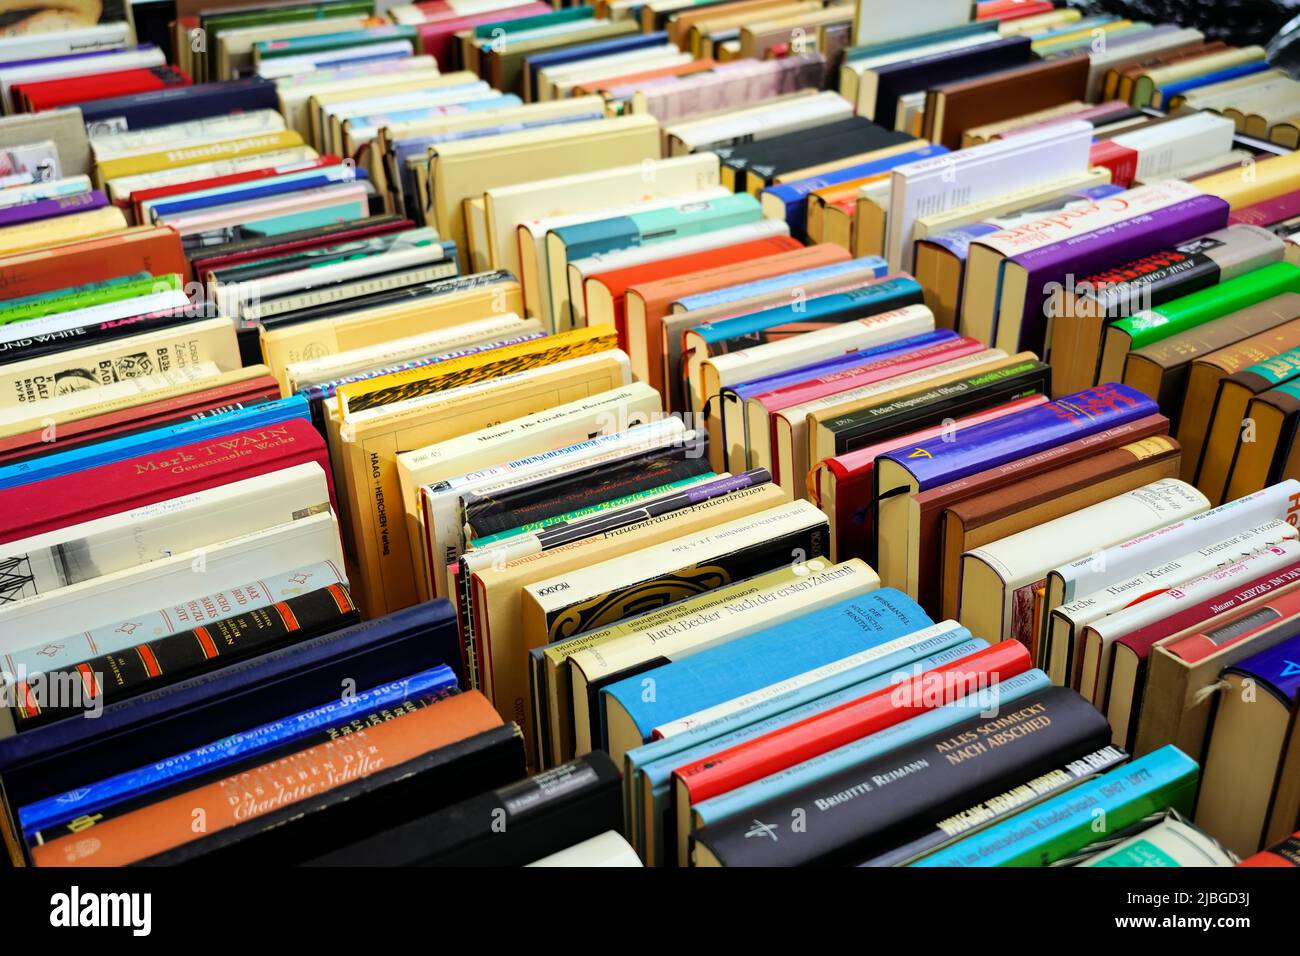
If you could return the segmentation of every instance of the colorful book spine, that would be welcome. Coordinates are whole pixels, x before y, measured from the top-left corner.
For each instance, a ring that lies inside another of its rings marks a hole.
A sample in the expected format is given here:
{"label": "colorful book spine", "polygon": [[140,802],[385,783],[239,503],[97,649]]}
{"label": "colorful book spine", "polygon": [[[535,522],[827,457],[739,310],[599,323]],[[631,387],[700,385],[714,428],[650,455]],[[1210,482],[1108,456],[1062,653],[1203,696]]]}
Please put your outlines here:
{"label": "colorful book spine", "polygon": [[397,680],[231,735],[159,761],[23,806],[18,811],[19,823],[26,835],[80,817],[117,803],[172,786],[196,776],[292,744],[311,746],[335,736],[335,729],[391,708],[400,709],[409,699],[455,691],[458,681],[453,671],[444,665]]}
{"label": "colorful book spine", "polygon": [[[147,689],[154,681],[167,683],[205,668],[218,658],[237,659],[284,643],[343,627],[359,620],[359,614],[345,586],[335,584],[262,608],[139,645],[122,653],[101,655],[68,668],[37,675],[15,685],[12,710],[21,731],[55,719],[83,713]],[[81,703],[70,700],[53,700],[52,689],[82,686]]]}
{"label": "colorful book spine", "polygon": [[[1070,856],[1094,842],[1120,832],[1151,814],[1172,809],[1190,817],[1199,775],[1196,762],[1171,745],[1152,752],[992,826],[920,860],[913,865],[927,867],[1045,866]],[[1098,820],[1104,821],[1104,829],[1098,829]]]}
{"label": "colorful book spine", "polygon": [[85,212],[102,208],[108,206],[108,200],[102,192],[95,190],[85,193],[75,194],[71,196],[45,199],[14,206],[0,208],[0,227],[11,226],[41,220],[45,220],[72,213]]}
{"label": "colorful book spine", "polygon": [[269,606],[279,600],[334,584],[348,584],[343,570],[332,561],[326,561],[160,609],[74,635],[52,640],[4,655],[4,672],[0,677],[7,683],[20,682],[28,676],[68,668],[80,662],[107,654],[118,653],[145,640],[151,641],[196,628],[209,626],[223,619]]}
{"label": "colorful book spine", "polygon": [[846,274],[869,270],[875,279],[882,278],[888,274],[888,263],[883,257],[869,256],[750,282],[683,297],[677,303],[683,311],[690,312],[767,294],[781,289],[796,288],[800,285],[838,277]]}
{"label": "colorful book spine", "polygon": [[693,202],[678,206],[556,228],[552,233],[564,243],[566,256],[571,261],[614,250],[646,245],[755,222],[762,218],[762,210],[757,200],[747,194],[739,193],[717,199]]}
{"label": "colorful book spine", "polygon": [[958,432],[958,441],[949,441],[950,436],[942,435],[892,451],[883,456],[908,471],[918,483],[921,490],[943,484],[1053,446],[1158,412],[1157,403],[1137,390],[1121,384],[1109,383],[1090,388],[1002,419],[973,426]]}

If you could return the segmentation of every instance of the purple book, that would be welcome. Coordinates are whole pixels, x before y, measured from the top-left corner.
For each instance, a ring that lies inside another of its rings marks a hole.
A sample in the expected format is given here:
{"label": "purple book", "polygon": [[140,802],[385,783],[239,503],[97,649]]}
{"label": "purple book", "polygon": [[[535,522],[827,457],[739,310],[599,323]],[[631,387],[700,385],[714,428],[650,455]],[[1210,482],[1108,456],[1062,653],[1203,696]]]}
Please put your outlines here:
{"label": "purple book", "polygon": [[0,228],[17,225],[60,216],[72,213],[89,211],[101,208],[109,204],[106,197],[101,191],[94,190],[69,196],[38,200],[0,209]]}
{"label": "purple book", "polygon": [[1065,284],[1069,276],[1082,278],[1109,267],[1133,260],[1195,237],[1225,227],[1230,205],[1218,196],[1202,195],[1014,256],[1003,263],[1002,288],[1023,283],[1025,295],[1020,321],[1006,328],[1000,315],[993,344],[1009,351],[1029,350],[1042,354],[1044,349],[1046,321],[1045,303],[1055,283]]}
{"label": "purple book", "polygon": [[1235,224],[1248,224],[1268,228],[1296,217],[1300,215],[1300,190],[1294,190],[1233,211],[1229,217],[1229,222]]}
{"label": "purple book", "polygon": [[[917,491],[936,487],[1070,441],[1160,412],[1156,402],[1136,389],[1117,383],[1098,385],[1024,411],[942,435],[886,453],[878,458],[875,470],[877,503],[908,488],[896,471],[901,468]],[[888,461],[898,468],[881,468]]]}

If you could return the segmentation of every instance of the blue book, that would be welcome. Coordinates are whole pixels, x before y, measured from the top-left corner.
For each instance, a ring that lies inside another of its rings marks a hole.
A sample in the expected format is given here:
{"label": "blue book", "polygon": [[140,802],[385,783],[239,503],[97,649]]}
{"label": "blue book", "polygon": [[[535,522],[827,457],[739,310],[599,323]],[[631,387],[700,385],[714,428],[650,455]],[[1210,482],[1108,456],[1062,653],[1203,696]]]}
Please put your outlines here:
{"label": "blue book", "polygon": [[270,178],[255,185],[207,189],[176,199],[149,205],[149,214],[156,223],[165,216],[301,191],[337,183],[369,180],[365,168],[341,165],[285,174]]}
{"label": "blue book", "polygon": [[[885,729],[756,781],[692,806],[693,830],[749,811],[766,801],[787,795],[815,782],[825,776],[847,770],[904,745],[937,734],[976,715],[996,712],[997,708],[1046,689],[1052,685],[1044,671],[1032,669],[988,688],[984,688],[943,706],[931,709]],[[890,679],[873,681],[878,686],[862,689],[865,694],[890,685]]]}
{"label": "blue book", "polygon": [[311,419],[307,400],[296,396],[233,410],[209,417],[156,428],[6,466],[0,467],[0,488],[8,488],[115,462],[162,449],[174,447],[237,431],[270,425],[296,418]]}
{"label": "blue book", "polygon": [[941,145],[929,145],[887,157],[843,168],[821,175],[765,188],[759,197],[768,217],[785,219],[792,236],[806,242],[807,196],[815,190],[883,173],[903,164],[929,158],[948,152],[948,148]]}
{"label": "blue book", "polygon": [[25,836],[31,836],[34,832],[179,783],[237,762],[243,762],[311,736],[413,699],[457,689],[457,677],[449,667],[442,665],[342,698],[330,698],[325,704],[233,734],[156,762],[20,807],[17,815]]}
{"label": "blue book", "polygon": [[319,705],[322,700],[337,698],[343,688],[372,688],[446,663],[464,684],[460,642],[452,606],[445,600],[435,600],[289,646],[106,706],[98,718],[71,717],[0,740],[0,778],[13,805],[21,805],[187,751],[206,742]]}
{"label": "blue book", "polygon": [[1261,59],[1251,63],[1242,64],[1172,83],[1155,91],[1158,101],[1151,104],[1158,107],[1169,102],[1171,98],[1197,88],[1254,74],[1271,68],[1267,60]]}
{"label": "blue book", "polygon": [[1199,777],[1197,763],[1170,744],[1062,793],[946,847],[912,864],[921,867],[1045,866],[1076,853],[1095,842],[1111,837],[1146,817],[1171,808],[1190,818]]}
{"label": "blue book", "polygon": [[708,308],[794,286],[803,283],[809,283],[867,269],[871,270],[875,278],[881,278],[888,274],[888,263],[883,257],[870,256],[856,259],[727,287],[682,298],[678,303],[685,312]]}
{"label": "blue book", "polygon": [[573,261],[600,253],[652,244],[760,221],[763,217],[760,203],[749,194],[739,193],[718,198],[559,227],[551,230],[548,238],[553,237],[563,243],[566,260]]}
{"label": "blue book", "polygon": [[[629,752],[625,757],[625,777],[628,781],[634,832],[647,861],[670,863],[675,857],[672,841],[666,837],[676,827],[672,817],[672,773],[679,767],[894,684],[895,674],[883,671],[878,662],[869,662],[775,697],[674,736],[655,741]],[[970,637],[966,628],[950,627],[919,640],[909,648],[915,656],[912,667],[923,672],[988,648],[988,642]]]}
{"label": "blue book", "polygon": [[539,53],[526,58],[526,68],[529,73],[529,89],[535,100],[538,94],[538,74],[544,69],[562,64],[575,62],[591,58],[608,56],[651,47],[659,47],[668,42],[668,33],[659,31],[590,42]]}
{"label": "blue book", "polygon": [[903,639],[933,623],[918,604],[900,590],[886,588],[816,611],[797,620],[769,628],[609,685],[601,691],[602,743],[618,764],[626,752],[650,740],[656,729],[823,666],[860,654],[887,656],[911,644]]}
{"label": "blue book", "polygon": [[80,105],[88,129],[94,129],[101,123],[107,129],[137,130],[233,113],[279,108],[276,83],[261,76],[181,87],[177,87],[85,102]]}

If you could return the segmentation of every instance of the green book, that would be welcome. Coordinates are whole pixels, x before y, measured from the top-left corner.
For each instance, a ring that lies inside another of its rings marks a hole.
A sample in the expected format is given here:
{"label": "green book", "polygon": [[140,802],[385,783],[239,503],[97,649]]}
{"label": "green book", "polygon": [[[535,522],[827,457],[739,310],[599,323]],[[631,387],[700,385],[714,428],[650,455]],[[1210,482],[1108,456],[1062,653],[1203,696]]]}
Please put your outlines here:
{"label": "green book", "polygon": [[1110,325],[1105,332],[1098,383],[1122,381],[1129,352],[1191,329],[1223,316],[1287,292],[1300,292],[1300,266],[1287,262],[1277,262],[1150,309],[1143,310]]}
{"label": "green book", "polygon": [[1197,763],[1170,744],[1036,805],[1012,817],[969,836],[911,864],[920,867],[1046,866],[1071,856],[1098,841],[1112,838],[1151,815],[1171,808],[1190,818],[1199,776]]}
{"label": "green book", "polygon": [[595,11],[592,6],[575,6],[557,10],[550,13],[498,22],[481,24],[474,27],[474,40],[493,40],[522,32],[564,24],[586,19],[594,19]]}
{"label": "green book", "polygon": [[255,62],[281,57],[327,52],[340,49],[357,48],[388,42],[404,40],[411,42],[414,46],[417,42],[417,33],[414,27],[409,26],[390,25],[374,28],[292,38],[259,41],[253,45]]}
{"label": "green book", "polygon": [[10,301],[0,307],[0,326],[105,304],[159,292],[182,289],[180,274],[152,276],[147,271],[95,283],[66,288]]}

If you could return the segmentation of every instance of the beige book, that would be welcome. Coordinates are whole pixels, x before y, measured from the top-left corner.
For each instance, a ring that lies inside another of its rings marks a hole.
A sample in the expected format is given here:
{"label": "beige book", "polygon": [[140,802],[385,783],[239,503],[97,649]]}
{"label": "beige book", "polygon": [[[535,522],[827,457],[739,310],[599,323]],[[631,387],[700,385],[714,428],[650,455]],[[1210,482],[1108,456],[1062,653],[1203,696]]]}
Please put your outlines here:
{"label": "beige book", "polygon": [[391,95],[465,84],[477,81],[480,77],[466,70],[444,75],[434,70],[387,78],[382,82],[361,87],[343,86],[333,90],[313,92],[309,97],[307,107],[310,142],[322,151],[329,146],[331,133],[330,118],[337,109],[345,109],[349,105]]}
{"label": "beige book", "polygon": [[85,124],[80,109],[69,107],[29,114],[19,114],[0,117],[0,152],[7,148],[48,141],[53,142],[59,158],[60,173],[65,177],[91,173],[92,164]]}
{"label": "beige book", "polygon": [[305,138],[310,138],[312,129],[308,109],[311,96],[346,90],[356,91],[382,85],[403,73],[438,73],[438,67],[432,56],[422,55],[386,63],[382,72],[366,75],[352,75],[353,71],[346,69],[334,71],[315,71],[277,80],[276,86],[280,109],[289,127],[296,130]]}
{"label": "beige book", "polygon": [[377,345],[394,339],[450,328],[468,321],[509,314],[520,314],[523,303],[518,282],[502,278],[464,288],[468,276],[436,284],[440,288],[458,290],[385,307],[367,309],[337,317],[293,324],[260,332],[262,356],[287,394],[288,384],[286,369],[290,364],[335,354],[355,348]]}
{"label": "beige book", "polygon": [[366,29],[370,18],[358,16],[354,17],[325,17],[314,21],[302,20],[286,23],[262,25],[222,31],[216,35],[217,47],[215,54],[215,80],[229,80],[252,71],[253,64],[252,47],[258,42]]}
{"label": "beige book", "polygon": [[[566,124],[499,135],[453,141],[430,147],[428,172],[431,206],[426,206],[426,224],[436,224],[440,235],[457,243],[463,268],[468,265],[466,225],[462,205],[465,199],[482,195],[492,188],[535,180],[591,172],[659,158],[659,126],[652,116],[627,116],[609,119]],[[490,234],[490,241],[496,242],[496,234]]]}
{"label": "beige book", "polygon": [[0,255],[19,253],[67,242],[110,234],[126,229],[128,224],[121,210],[113,206],[107,206],[96,210],[81,212],[0,228]]}
{"label": "beige book", "polygon": [[[719,185],[719,159],[713,153],[669,159],[647,158],[629,165],[621,165],[581,173],[486,188],[487,220],[492,267],[506,269],[519,275],[520,255],[516,239],[516,227],[523,222],[586,212],[701,191]],[[582,99],[599,101],[600,97],[587,97]]]}
{"label": "beige book", "polygon": [[623,555],[635,555],[654,545],[702,532],[739,518],[775,508],[786,500],[781,491],[769,483],[748,488],[624,528],[571,543],[473,574],[471,590],[475,625],[474,641],[484,680],[482,691],[494,700],[499,713],[521,724],[532,747],[533,737],[527,670],[528,648],[525,643],[520,614],[521,590],[530,584]]}
{"label": "beige book", "polygon": [[1150,70],[1135,80],[1131,102],[1136,107],[1150,106],[1162,109],[1161,91],[1164,86],[1194,77],[1206,75],[1235,66],[1265,59],[1265,50],[1259,46],[1248,46],[1237,48],[1231,48],[1202,56],[1180,61]]}
{"label": "beige book", "polygon": [[304,145],[291,148],[222,159],[210,162],[119,177],[105,182],[105,189],[111,201],[120,206],[125,205],[134,191],[178,184],[257,169],[266,169],[318,159],[317,151]]}
{"label": "beige book", "polygon": [[[771,457],[774,478],[789,495],[801,498],[807,496],[806,475],[822,457],[812,458],[810,452],[817,426],[822,419],[890,401],[915,391],[957,380],[983,370],[990,370],[1018,360],[999,350],[985,351],[872,384],[850,389],[827,397],[787,408],[772,415],[771,424],[775,455]],[[756,448],[758,454],[762,460],[763,450]]]}
{"label": "beige book", "polygon": [[[355,150],[369,145],[374,140],[375,130],[362,137],[360,120],[366,116],[384,112],[390,105],[386,102],[390,97],[406,93],[437,94],[441,91],[468,84],[478,84],[476,89],[454,93],[451,98],[457,103],[492,98],[498,95],[472,73],[462,71],[431,78],[409,90],[396,90],[322,105],[319,117],[321,141],[329,151],[341,155],[356,155]],[[356,129],[355,140],[353,134],[354,125]]]}
{"label": "beige book", "polygon": [[236,336],[229,319],[204,320],[0,366],[0,411],[34,407],[75,390],[90,390],[164,369],[179,371],[203,362],[214,362],[219,371],[238,369],[241,364]]}
{"label": "beige book", "polygon": [[760,104],[729,111],[722,115],[713,115],[674,122],[662,130],[668,155],[677,157],[705,151],[721,137],[728,138],[751,135],[758,139],[793,131],[807,127],[800,118],[812,114],[817,123],[852,116],[851,105],[844,106],[825,98],[832,95],[809,89],[771,99]]}
{"label": "beige book", "polygon": [[[472,440],[481,430],[505,419],[509,422],[547,410],[556,412],[578,402],[600,405],[599,413],[608,415],[612,404],[597,398],[624,386],[630,377],[626,357],[616,351],[609,351],[447,391],[416,401],[387,406],[344,418],[339,428],[353,552],[358,563],[357,596],[369,617],[406,607],[429,595],[424,589],[423,552],[411,531],[417,497],[413,494],[408,508],[397,458],[405,449],[439,449],[458,436],[470,436],[470,444],[480,457],[501,449],[502,457],[511,457],[510,448]],[[422,459],[439,456],[407,452]]]}
{"label": "beige book", "polygon": [[1028,208],[1066,194],[1095,186],[1107,184],[1111,181],[1110,172],[1103,167],[1092,167],[1078,173],[976,203],[955,207],[947,211],[917,218],[914,224],[914,241],[968,224]]}
{"label": "beige book", "polygon": [[109,159],[97,164],[94,174],[98,183],[103,183],[123,177],[138,175],[248,156],[285,150],[304,145],[302,138],[296,131],[282,131],[227,139],[197,146],[180,145],[156,152]]}
{"label": "beige book", "polygon": [[1176,479],[1162,479],[1138,489],[999,540],[964,554],[961,563],[961,599],[958,619],[976,636],[993,642],[1015,638],[1029,647],[1033,645],[1032,616],[1034,592],[1045,585],[1049,571],[1088,553],[1108,547],[1207,508],[1205,496],[1186,483]]}

